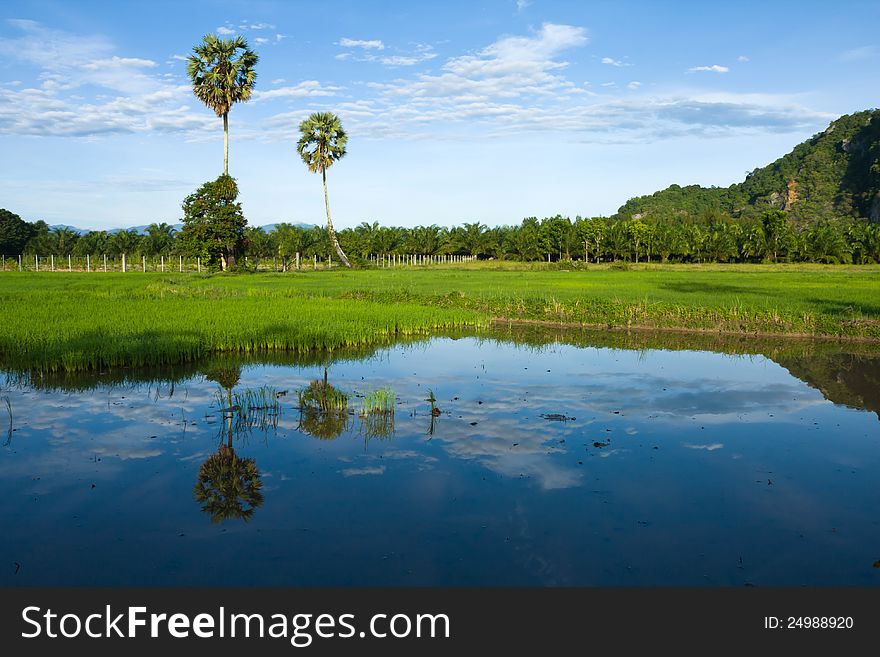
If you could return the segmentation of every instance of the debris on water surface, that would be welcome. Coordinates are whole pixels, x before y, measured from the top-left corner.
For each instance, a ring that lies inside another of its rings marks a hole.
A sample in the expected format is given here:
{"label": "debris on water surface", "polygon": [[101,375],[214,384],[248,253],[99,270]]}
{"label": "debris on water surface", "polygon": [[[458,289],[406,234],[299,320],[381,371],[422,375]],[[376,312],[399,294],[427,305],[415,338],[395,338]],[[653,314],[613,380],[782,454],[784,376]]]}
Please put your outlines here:
{"label": "debris on water surface", "polygon": [[594,447],[599,448],[605,447],[609,445],[611,443],[607,442],[604,442],[594,441],[593,444]]}
{"label": "debris on water surface", "polygon": [[471,424],[469,425],[474,426],[478,424],[478,422],[476,421],[474,421],[469,423]]}
{"label": "debris on water surface", "polygon": [[563,422],[576,420],[576,418],[572,416],[568,416],[564,414],[558,413],[550,413],[546,414],[540,414],[541,418],[551,421],[559,421]]}

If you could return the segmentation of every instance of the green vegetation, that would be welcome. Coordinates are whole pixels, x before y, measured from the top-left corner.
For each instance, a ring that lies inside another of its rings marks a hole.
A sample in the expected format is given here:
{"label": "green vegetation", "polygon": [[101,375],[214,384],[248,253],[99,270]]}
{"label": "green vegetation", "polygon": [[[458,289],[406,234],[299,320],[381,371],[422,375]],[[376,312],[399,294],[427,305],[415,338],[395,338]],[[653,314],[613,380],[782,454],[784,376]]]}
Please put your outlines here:
{"label": "green vegetation", "polygon": [[324,413],[337,412],[346,412],[348,408],[348,394],[327,383],[326,377],[324,381],[318,380],[313,381],[305,388],[298,392],[298,405],[301,410],[312,410]]}
{"label": "green vegetation", "polygon": [[332,223],[327,189],[326,170],[346,154],[347,135],[342,127],[339,117],[329,112],[315,112],[299,124],[300,136],[296,149],[309,170],[314,173],[320,172],[322,176],[327,224],[327,234],[334,249],[345,266],[350,268],[351,264],[340,246]]}
{"label": "green vegetation", "polygon": [[363,397],[360,413],[363,416],[378,414],[394,413],[395,396],[391,387],[383,387],[368,393]]}
{"label": "green vegetation", "polygon": [[504,267],[475,263],[467,268],[311,272],[292,275],[273,274],[197,276],[140,274],[78,274],[48,275],[8,273],[0,278],[0,305],[4,310],[0,347],[0,362],[5,368],[50,371],[167,364],[196,360],[213,353],[277,350],[301,353],[389,343],[405,336],[423,335],[456,327],[486,328],[493,318],[595,326],[685,329],[743,334],[800,334],[880,340],[880,284],[878,267],[764,266],[630,266],[627,271],[592,265],[578,269],[556,265]]}
{"label": "green vegetation", "polygon": [[3,330],[0,334],[0,362],[6,367],[43,370],[73,370],[138,365],[157,365],[198,359],[215,352],[254,352],[263,350],[310,351],[390,342],[402,336],[425,334],[435,329],[486,323],[478,313],[403,303],[392,308],[371,302],[316,296],[297,289],[278,276],[255,276],[251,286],[248,276],[207,278],[153,275],[137,280],[131,275],[103,274],[64,274],[64,278],[24,273],[0,277],[0,305],[3,309]]}
{"label": "green vegetation", "polygon": [[200,258],[202,263],[209,267],[219,267],[222,271],[235,266],[236,256],[241,250],[244,243],[246,220],[243,215],[240,203],[236,202],[239,193],[235,179],[225,174],[213,181],[206,183],[184,200],[183,207],[184,212],[183,227],[179,238],[182,252],[192,257]]}
{"label": "green vegetation", "polygon": [[239,35],[231,39],[223,39],[213,34],[208,34],[203,37],[203,42],[193,48],[193,54],[187,59],[187,72],[191,80],[195,96],[223,119],[224,133],[224,175],[228,177],[228,113],[236,102],[246,102],[250,97],[256,78],[255,67],[259,60],[258,55],[250,50],[244,37]]}
{"label": "green vegetation", "polygon": [[868,110],[843,116],[831,123],[827,129],[797,146],[789,153],[772,163],[749,173],[744,182],[725,188],[682,187],[675,185],[651,195],[634,198],[621,207],[618,214],[623,219],[639,215],[667,219],[676,215],[696,219],[705,214],[719,212],[737,218],[757,217],[767,209],[786,210],[797,225],[859,217],[880,221],[880,169],[876,166],[880,155],[880,110]]}

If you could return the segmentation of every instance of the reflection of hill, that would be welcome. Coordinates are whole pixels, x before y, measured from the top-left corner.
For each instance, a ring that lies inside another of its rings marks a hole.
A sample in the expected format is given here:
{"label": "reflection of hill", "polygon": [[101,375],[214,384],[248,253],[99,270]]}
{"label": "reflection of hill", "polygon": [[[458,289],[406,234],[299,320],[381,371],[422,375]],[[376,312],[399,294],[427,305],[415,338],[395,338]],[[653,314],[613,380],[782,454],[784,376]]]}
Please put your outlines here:
{"label": "reflection of hill", "polygon": [[817,357],[785,357],[777,359],[778,363],[785,368],[794,376],[820,390],[825,398],[835,403],[872,411],[880,417],[880,357],[867,357],[845,353],[824,355]]}
{"label": "reflection of hill", "polygon": [[782,338],[754,338],[700,333],[656,332],[591,331],[563,328],[550,328],[533,325],[506,327],[492,332],[491,339],[528,345],[538,348],[555,343],[586,347],[637,350],[655,349],[673,351],[681,350],[706,351],[736,355],[761,355],[772,360],[788,370],[795,377],[821,391],[828,401],[878,413],[880,419],[880,346],[867,343],[846,343],[822,340],[798,340]]}

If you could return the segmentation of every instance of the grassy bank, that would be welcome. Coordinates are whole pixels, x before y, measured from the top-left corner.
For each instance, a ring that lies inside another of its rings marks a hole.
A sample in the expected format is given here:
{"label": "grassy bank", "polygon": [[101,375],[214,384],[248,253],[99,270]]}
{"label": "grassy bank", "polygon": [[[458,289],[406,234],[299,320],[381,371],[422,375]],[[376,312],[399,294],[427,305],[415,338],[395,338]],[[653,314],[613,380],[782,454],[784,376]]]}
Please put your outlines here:
{"label": "grassy bank", "polygon": [[493,318],[613,327],[683,329],[741,334],[807,335],[880,341],[880,267],[765,266],[650,266],[623,270],[593,266],[580,270],[484,264],[452,269],[410,269],[215,276],[147,274],[8,273],[0,276],[0,303],[3,325],[0,334],[0,363],[8,367],[71,371],[112,366],[183,362],[219,352],[249,352],[269,349],[304,352],[378,343],[456,326],[483,327]]}

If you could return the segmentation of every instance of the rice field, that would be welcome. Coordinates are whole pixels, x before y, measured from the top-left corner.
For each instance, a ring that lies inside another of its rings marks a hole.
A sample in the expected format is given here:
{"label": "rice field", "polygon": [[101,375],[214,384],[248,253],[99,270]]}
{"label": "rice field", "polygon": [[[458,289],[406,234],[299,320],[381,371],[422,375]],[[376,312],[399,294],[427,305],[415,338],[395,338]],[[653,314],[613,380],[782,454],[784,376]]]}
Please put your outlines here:
{"label": "rice field", "polygon": [[390,307],[379,302],[305,296],[294,293],[282,278],[274,291],[228,286],[218,277],[215,285],[205,286],[204,281],[182,277],[178,281],[147,275],[139,280],[120,274],[93,275],[66,274],[64,280],[58,275],[24,274],[0,279],[0,305],[3,319],[0,334],[0,361],[5,367],[48,371],[94,369],[127,366],[156,365],[192,361],[216,352],[256,352],[268,350],[303,352],[390,342],[400,336],[424,334],[436,329],[485,324],[485,320],[478,312],[405,303]]}
{"label": "rice field", "polygon": [[476,263],[469,267],[222,275],[131,273],[5,273],[0,278],[0,367],[41,372],[76,371],[192,362],[212,354],[275,351],[310,353],[384,344],[406,337],[459,328],[482,330],[495,320],[530,321],[608,328],[669,328],[737,334],[808,335],[880,341],[880,267],[787,266],[646,266],[624,270],[598,266],[571,270]]}

